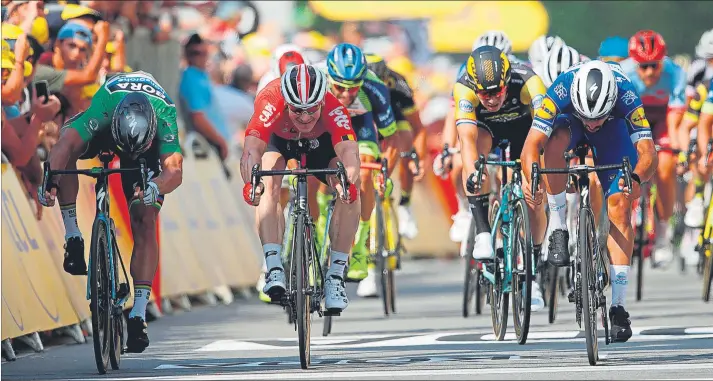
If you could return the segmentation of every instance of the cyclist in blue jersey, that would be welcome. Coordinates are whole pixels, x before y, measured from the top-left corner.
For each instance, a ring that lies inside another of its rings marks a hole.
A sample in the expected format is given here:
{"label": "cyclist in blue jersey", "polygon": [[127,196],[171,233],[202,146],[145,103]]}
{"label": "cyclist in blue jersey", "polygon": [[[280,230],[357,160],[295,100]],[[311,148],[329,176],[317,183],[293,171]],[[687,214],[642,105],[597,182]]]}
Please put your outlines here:
{"label": "cyclist in blue jersey", "polygon": [[[632,335],[629,315],[625,308],[625,300],[630,262],[634,241],[634,233],[631,221],[632,202],[640,197],[640,185],[653,176],[657,163],[657,159],[650,126],[635,87],[617,64],[595,60],[573,67],[559,76],[549,88],[540,108],[536,111],[534,120],[521,156],[526,179],[530,179],[533,162],[539,162],[541,150],[544,150],[544,168],[564,168],[566,164],[562,152],[575,148],[578,143],[585,141],[593,148],[595,164],[620,164],[625,156],[629,158],[633,167],[633,189],[625,189],[621,171],[607,171],[599,173],[599,178],[604,190],[610,227],[607,245],[611,260],[612,303],[609,312],[611,323],[611,337],[614,342],[626,342]],[[552,232],[548,260],[552,265],[567,266],[570,260],[566,219],[566,175],[547,175],[546,188],[551,213],[549,227]],[[527,198],[533,197],[528,180],[523,189]],[[541,204],[544,192],[539,190],[534,201]]]}
{"label": "cyclist in blue jersey", "polygon": [[[678,142],[677,130],[683,119],[686,102],[685,96],[686,82],[686,73],[666,55],[666,45],[661,35],[653,31],[645,30],[637,33],[629,40],[629,58],[621,62],[621,67],[632,83],[643,104],[648,119],[651,123],[654,143],[665,149],[658,152],[658,165],[655,181],[657,191],[656,202],[658,221],[656,227],[655,258],[657,262],[669,262],[673,257],[672,241],[673,230],[668,221],[672,215],[676,196],[676,171],[677,157],[668,149],[682,149]],[[628,94],[628,100],[633,94]]]}
{"label": "cyclist in blue jersey", "polygon": [[[397,148],[394,135],[397,130],[394,112],[391,107],[389,90],[377,76],[367,68],[367,62],[362,50],[353,44],[343,43],[334,47],[329,53],[323,66],[328,78],[328,88],[347,109],[351,117],[352,125],[357,136],[361,162],[374,162],[381,156],[380,135],[384,137],[385,150]],[[361,201],[361,216],[352,251],[347,279],[353,281],[360,281],[366,278],[369,253],[366,243],[369,231],[369,223],[375,204],[375,198],[371,170],[362,169],[360,193]],[[321,186],[317,196],[320,207],[320,225],[326,221],[326,207],[328,200],[326,186]]]}

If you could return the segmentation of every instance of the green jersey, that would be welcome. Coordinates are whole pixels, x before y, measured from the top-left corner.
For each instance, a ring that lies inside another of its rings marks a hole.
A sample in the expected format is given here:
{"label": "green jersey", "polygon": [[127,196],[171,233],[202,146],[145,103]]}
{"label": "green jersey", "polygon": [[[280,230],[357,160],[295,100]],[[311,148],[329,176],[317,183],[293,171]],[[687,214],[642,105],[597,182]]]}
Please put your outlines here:
{"label": "green jersey", "polygon": [[156,113],[157,123],[157,132],[153,142],[158,142],[160,155],[176,153],[181,153],[176,122],[176,107],[166,92],[149,73],[137,71],[130,73],[122,73],[109,78],[101,88],[96,92],[88,109],[72,118],[65,124],[65,128],[75,129],[85,143],[90,141],[94,138],[109,132],[112,120],[116,107],[128,92],[142,92],[147,96]]}

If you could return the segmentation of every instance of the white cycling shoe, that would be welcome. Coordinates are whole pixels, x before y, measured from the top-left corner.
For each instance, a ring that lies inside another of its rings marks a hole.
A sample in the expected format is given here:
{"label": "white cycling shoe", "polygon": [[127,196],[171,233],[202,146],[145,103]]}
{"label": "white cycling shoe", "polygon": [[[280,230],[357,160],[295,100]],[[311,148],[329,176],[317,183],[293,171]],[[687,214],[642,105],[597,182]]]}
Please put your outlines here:
{"label": "white cycling shoe", "polygon": [[535,312],[539,311],[543,309],[545,305],[543,296],[538,283],[533,281],[531,284],[532,288],[531,297],[531,312]]}
{"label": "white cycling shoe", "polygon": [[703,226],[704,222],[704,217],[705,209],[704,200],[700,197],[694,197],[687,205],[687,209],[686,213],[684,217],[684,224],[689,227],[695,228],[699,228]]}
{"label": "white cycling shoe", "polygon": [[397,209],[397,216],[399,224],[399,233],[404,237],[408,239],[414,239],[418,234],[418,228],[410,206],[399,205]]}
{"label": "white cycling shoe", "polygon": [[374,268],[368,268],[367,277],[359,282],[357,289],[357,295],[360,297],[369,298],[378,296],[378,293],[376,281],[376,272]]}
{"label": "white cycling shoe", "polygon": [[492,236],[490,232],[476,234],[472,256],[477,260],[494,259],[494,252],[492,246]]}
{"label": "white cycling shoe", "polygon": [[343,280],[337,276],[329,275],[324,283],[325,303],[325,307],[327,310],[338,311],[343,311],[348,305],[348,300]]}
{"label": "white cycling shoe", "polygon": [[449,236],[452,241],[457,243],[466,241],[468,237],[468,230],[470,227],[472,215],[469,211],[465,210],[459,210],[456,214],[451,217],[453,219],[453,223],[449,231]]}

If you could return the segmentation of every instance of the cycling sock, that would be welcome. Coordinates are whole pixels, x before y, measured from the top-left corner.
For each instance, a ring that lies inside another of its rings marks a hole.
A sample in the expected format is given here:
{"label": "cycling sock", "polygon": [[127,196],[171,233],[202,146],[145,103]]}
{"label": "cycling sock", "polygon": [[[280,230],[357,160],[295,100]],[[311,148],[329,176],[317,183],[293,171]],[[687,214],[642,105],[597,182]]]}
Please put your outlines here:
{"label": "cycling sock", "polygon": [[697,176],[694,180],[695,196],[693,197],[698,197],[702,199],[704,198],[705,182]]}
{"label": "cycling sock", "polygon": [[558,194],[554,195],[547,194],[548,202],[550,210],[550,215],[549,226],[552,231],[559,229],[567,230],[566,220],[567,202],[566,191],[565,191]]}
{"label": "cycling sock", "polygon": [[360,220],[358,228],[356,233],[354,247],[364,247],[366,244],[366,239],[367,241],[370,226],[370,222],[366,221]]}
{"label": "cycling sock", "polygon": [[282,247],[278,244],[266,244],[262,246],[265,257],[265,261],[268,271],[274,269],[283,269],[283,266],[281,258],[281,251]]}
{"label": "cycling sock", "polygon": [[65,229],[65,239],[68,239],[72,237],[77,237],[82,238],[82,234],[78,227],[76,206],[76,202],[71,204],[61,205],[60,206],[61,213]]}
{"label": "cycling sock", "polygon": [[146,321],[146,308],[149,301],[151,290],[151,282],[142,282],[134,281],[134,304],[132,310],[130,311],[129,318],[132,318],[137,316],[141,317],[142,320]]}
{"label": "cycling sock", "polygon": [[408,206],[410,203],[410,192],[401,191],[401,196],[399,204],[401,206]]}
{"label": "cycling sock", "polygon": [[330,263],[329,268],[327,272],[327,276],[335,276],[341,279],[343,278],[344,270],[347,262],[349,258],[349,254],[331,250],[330,257]]}
{"label": "cycling sock", "polygon": [[611,305],[614,306],[618,305],[623,307],[625,304],[625,299],[627,290],[628,282],[628,274],[630,269],[630,265],[610,265],[610,272],[612,275],[611,281],[612,291],[612,301]]}
{"label": "cycling sock", "polygon": [[323,193],[322,192],[318,190],[316,194],[316,196],[317,202],[319,207],[320,215],[326,216],[327,212],[328,205],[330,200],[330,195]]}
{"label": "cycling sock", "polygon": [[468,212],[469,208],[469,203],[467,198],[461,195],[457,192],[456,193],[456,197],[458,204],[458,212]]}
{"label": "cycling sock", "polygon": [[474,196],[467,196],[471,212],[475,221],[476,229],[476,234],[485,233],[490,233],[490,224],[488,219],[489,209],[489,197],[490,193]]}

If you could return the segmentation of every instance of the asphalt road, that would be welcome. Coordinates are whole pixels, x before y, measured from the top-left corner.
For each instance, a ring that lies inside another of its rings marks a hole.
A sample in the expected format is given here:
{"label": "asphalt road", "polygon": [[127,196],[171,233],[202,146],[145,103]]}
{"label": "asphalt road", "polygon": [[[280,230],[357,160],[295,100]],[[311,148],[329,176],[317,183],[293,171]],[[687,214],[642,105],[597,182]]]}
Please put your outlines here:
{"label": "asphalt road", "polygon": [[349,287],[351,303],[342,316],[336,318],[331,336],[321,337],[322,321],[314,315],[311,370],[300,370],[295,328],[287,324],[286,316],[280,307],[263,304],[257,300],[237,300],[229,306],[203,307],[161,318],[148,326],[152,345],[143,353],[122,356],[122,369],[100,377],[96,371],[91,344],[48,347],[44,353],[30,355],[2,365],[2,378],[9,380],[150,380],[333,379],[562,379],[713,379],[713,304],[704,304],[700,298],[700,281],[696,275],[683,275],[674,270],[648,270],[643,302],[635,302],[632,286],[627,300],[635,334],[628,343],[605,346],[600,339],[600,363],[595,367],[589,366],[583,337],[574,320],[574,308],[561,298],[558,320],[550,326],[545,310],[534,315],[527,345],[516,344],[510,318],[509,336],[502,342],[493,341],[488,305],[483,315],[463,318],[461,312],[462,265],[460,261],[419,260],[406,262],[397,277],[398,297],[396,315],[384,318],[379,299],[358,299],[353,285]]}

